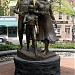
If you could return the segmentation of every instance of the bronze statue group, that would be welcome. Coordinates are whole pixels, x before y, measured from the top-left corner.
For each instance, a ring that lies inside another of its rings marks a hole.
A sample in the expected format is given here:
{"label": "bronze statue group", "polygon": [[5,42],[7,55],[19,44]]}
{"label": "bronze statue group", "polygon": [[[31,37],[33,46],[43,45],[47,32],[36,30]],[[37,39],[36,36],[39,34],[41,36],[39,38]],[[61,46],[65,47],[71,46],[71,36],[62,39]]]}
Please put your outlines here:
{"label": "bronze statue group", "polygon": [[[37,41],[43,41],[45,45],[45,49],[41,52],[45,52],[43,53],[45,54],[49,51],[48,48],[49,43],[54,43],[57,39],[58,41],[58,39],[55,34],[53,26],[53,22],[55,22],[55,18],[54,18],[50,2],[46,0],[35,0],[37,1],[31,0],[18,0],[16,6],[14,10],[14,12],[18,14],[19,17],[18,22],[18,32],[20,45],[20,49],[22,49],[23,46],[22,43],[24,28],[25,25],[26,27],[26,36],[27,46],[27,50],[29,50],[29,46],[30,40],[32,40],[32,44],[31,46],[34,50],[35,51],[36,51],[37,45]],[[36,52],[35,53],[36,55]]]}

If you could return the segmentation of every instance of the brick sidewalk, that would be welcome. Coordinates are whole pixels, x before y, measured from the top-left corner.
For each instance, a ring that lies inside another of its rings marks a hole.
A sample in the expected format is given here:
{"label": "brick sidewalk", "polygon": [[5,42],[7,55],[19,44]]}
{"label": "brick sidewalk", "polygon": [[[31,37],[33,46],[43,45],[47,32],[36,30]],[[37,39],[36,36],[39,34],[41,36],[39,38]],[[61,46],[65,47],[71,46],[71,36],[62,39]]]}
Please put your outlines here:
{"label": "brick sidewalk", "polygon": [[75,58],[61,58],[61,64],[60,62],[61,70],[61,75],[75,75]]}
{"label": "brick sidewalk", "polygon": [[14,75],[14,69],[15,67],[13,62],[5,62],[7,63],[0,64],[0,75]]}
{"label": "brick sidewalk", "polygon": [[[75,61],[75,58],[61,58],[60,60],[61,64],[60,62],[61,70],[61,75],[75,75],[75,63],[74,65]],[[1,63],[0,64],[0,75],[14,75],[15,68],[14,63],[12,60],[11,62]]]}

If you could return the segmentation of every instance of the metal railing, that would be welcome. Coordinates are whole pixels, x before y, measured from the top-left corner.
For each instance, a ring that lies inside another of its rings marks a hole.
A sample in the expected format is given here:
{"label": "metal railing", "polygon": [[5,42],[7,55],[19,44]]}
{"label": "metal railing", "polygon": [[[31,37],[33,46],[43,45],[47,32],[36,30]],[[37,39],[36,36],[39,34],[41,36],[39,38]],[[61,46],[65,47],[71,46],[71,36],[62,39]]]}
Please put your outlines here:
{"label": "metal railing", "polygon": [[[50,48],[49,51],[56,52],[68,52],[75,53],[75,49],[62,49],[54,48],[56,49]],[[17,54],[17,50],[9,50],[7,51],[0,51],[0,56],[12,55],[16,55]]]}
{"label": "metal railing", "polygon": [[17,50],[9,50],[7,51],[0,51],[0,56],[12,55],[16,55],[17,54]]}
{"label": "metal railing", "polygon": [[[0,51],[0,62],[8,61],[13,60],[14,56],[17,55],[17,50],[10,50],[6,51]],[[58,54],[60,56],[64,54],[64,56],[67,54],[69,54],[66,56],[70,56],[74,54],[73,53],[75,54],[75,49],[57,49],[59,48],[55,49],[56,48],[52,49],[54,48],[51,49],[50,47],[49,51],[53,52],[57,52],[55,53]],[[64,52],[65,52],[66,53],[64,53]]]}
{"label": "metal railing", "polygon": [[75,53],[75,49],[63,49],[56,48],[52,49],[49,49],[49,51],[56,52],[70,52]]}

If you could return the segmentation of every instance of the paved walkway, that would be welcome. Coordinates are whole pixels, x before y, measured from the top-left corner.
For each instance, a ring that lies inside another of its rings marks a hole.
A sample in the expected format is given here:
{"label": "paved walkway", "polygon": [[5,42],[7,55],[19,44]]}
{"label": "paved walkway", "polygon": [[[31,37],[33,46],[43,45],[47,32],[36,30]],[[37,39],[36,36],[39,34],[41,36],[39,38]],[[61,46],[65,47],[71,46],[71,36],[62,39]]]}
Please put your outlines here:
{"label": "paved walkway", "polygon": [[60,62],[61,70],[61,75],[75,75],[75,58],[61,58],[61,62],[60,60],[61,64]]}
{"label": "paved walkway", "polygon": [[[75,58],[61,58],[60,61],[61,71],[61,75],[75,75]],[[15,68],[14,63],[13,61],[10,62],[0,63],[0,75],[14,75]]]}
{"label": "paved walkway", "polygon": [[13,62],[8,62],[0,64],[0,75],[14,75],[14,71],[15,67]]}

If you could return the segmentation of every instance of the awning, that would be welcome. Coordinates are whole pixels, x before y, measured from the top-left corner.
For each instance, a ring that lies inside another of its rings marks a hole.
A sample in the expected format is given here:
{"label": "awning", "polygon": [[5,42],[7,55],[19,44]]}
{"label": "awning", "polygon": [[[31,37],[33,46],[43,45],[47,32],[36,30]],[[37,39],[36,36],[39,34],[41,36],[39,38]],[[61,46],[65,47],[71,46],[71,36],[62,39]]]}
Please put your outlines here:
{"label": "awning", "polygon": [[13,26],[18,26],[18,21],[17,17],[13,16],[0,16],[0,27],[4,26],[8,27]]}
{"label": "awning", "polygon": [[13,26],[18,26],[18,21],[0,21],[0,27],[4,26],[8,27]]}

